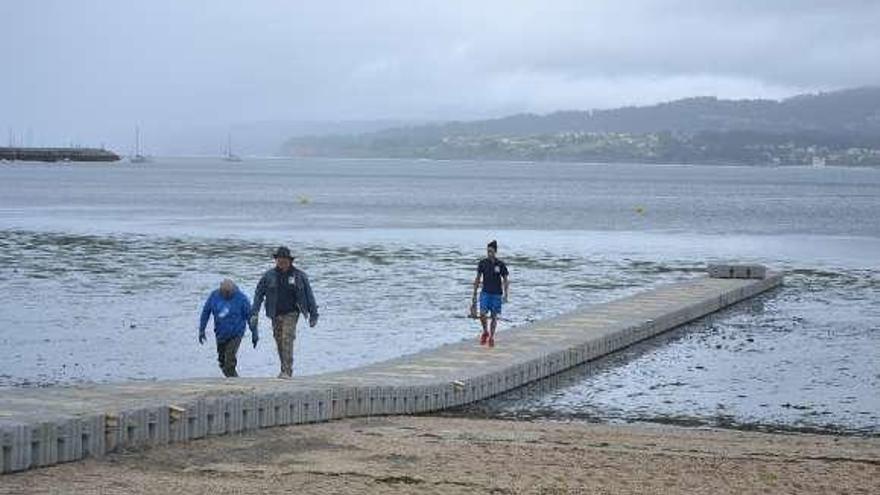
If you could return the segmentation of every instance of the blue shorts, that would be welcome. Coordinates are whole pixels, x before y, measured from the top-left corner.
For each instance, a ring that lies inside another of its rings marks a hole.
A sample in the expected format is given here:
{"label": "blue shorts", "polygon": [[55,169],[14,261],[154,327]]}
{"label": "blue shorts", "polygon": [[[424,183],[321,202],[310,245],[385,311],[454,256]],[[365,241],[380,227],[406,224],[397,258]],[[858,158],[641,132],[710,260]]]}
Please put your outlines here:
{"label": "blue shorts", "polygon": [[485,314],[490,312],[496,316],[500,315],[502,311],[502,305],[503,299],[501,294],[493,294],[485,292],[480,292],[480,313]]}

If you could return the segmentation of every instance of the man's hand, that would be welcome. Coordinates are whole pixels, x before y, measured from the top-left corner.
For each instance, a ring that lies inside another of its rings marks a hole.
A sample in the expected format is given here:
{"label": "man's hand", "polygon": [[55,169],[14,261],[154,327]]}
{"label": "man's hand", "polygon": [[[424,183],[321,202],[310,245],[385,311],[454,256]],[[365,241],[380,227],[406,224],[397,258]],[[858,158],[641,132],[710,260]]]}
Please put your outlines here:
{"label": "man's hand", "polygon": [[204,343],[206,340],[206,335],[204,331],[200,331],[199,334],[198,339],[200,344],[204,344]]}
{"label": "man's hand", "polygon": [[252,343],[254,348],[256,348],[259,340],[258,332],[257,332],[256,328],[252,328],[251,330],[252,336]]}
{"label": "man's hand", "polygon": [[503,297],[503,303],[507,304],[508,302],[508,293],[505,293]]}
{"label": "man's hand", "polygon": [[312,315],[310,315],[309,326],[313,328],[314,327],[317,325],[318,321],[318,315],[316,314]]}

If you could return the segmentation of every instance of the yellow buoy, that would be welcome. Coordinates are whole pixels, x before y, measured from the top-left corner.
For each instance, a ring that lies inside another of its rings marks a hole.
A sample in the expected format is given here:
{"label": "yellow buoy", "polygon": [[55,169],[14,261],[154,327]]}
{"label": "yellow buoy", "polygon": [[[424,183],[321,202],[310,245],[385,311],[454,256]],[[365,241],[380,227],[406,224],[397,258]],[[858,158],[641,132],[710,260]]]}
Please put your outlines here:
{"label": "yellow buoy", "polygon": [[310,203],[310,199],[306,196],[299,196],[298,200],[299,204],[304,205],[306,205]]}

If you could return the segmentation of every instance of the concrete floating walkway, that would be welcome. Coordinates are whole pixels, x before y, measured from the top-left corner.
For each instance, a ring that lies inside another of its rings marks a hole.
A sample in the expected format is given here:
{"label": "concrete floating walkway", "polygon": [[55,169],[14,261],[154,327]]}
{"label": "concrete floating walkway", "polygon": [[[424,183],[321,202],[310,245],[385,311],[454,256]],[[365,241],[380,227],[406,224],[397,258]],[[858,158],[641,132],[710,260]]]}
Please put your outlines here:
{"label": "concrete floating walkway", "polygon": [[703,277],[662,287],[608,303],[585,307],[572,313],[505,331],[495,349],[482,348],[474,339],[356,369],[286,380],[259,378],[224,379],[220,378],[27,389],[13,388],[0,389],[0,474],[104,455],[115,450],[158,445],[275,426],[315,422],[358,416],[423,413],[454,407],[487,398],[552,375],[692,321],[782,284],[782,276],[751,267],[747,272],[764,278],[734,278],[747,271],[715,266],[709,271],[727,279]]}

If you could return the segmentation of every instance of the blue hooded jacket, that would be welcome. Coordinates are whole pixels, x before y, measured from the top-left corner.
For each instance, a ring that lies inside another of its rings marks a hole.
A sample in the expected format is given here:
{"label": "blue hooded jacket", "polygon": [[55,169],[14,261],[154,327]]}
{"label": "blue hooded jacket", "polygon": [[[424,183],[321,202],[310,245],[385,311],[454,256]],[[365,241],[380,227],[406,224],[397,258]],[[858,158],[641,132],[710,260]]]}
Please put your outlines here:
{"label": "blue hooded jacket", "polygon": [[247,297],[237,287],[229,299],[224,298],[219,289],[213,291],[204,304],[201,315],[200,332],[204,332],[210,316],[214,317],[214,330],[217,342],[221,343],[243,335],[250,315],[251,305]]}

